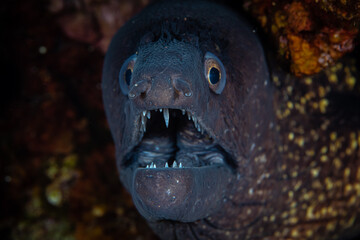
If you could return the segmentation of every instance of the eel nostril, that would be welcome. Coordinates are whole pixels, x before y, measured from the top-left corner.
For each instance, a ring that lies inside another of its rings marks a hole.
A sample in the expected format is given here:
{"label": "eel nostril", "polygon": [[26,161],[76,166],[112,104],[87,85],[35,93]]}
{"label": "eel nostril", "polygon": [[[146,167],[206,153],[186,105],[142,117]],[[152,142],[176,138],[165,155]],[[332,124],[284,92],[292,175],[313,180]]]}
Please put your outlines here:
{"label": "eel nostril", "polygon": [[147,93],[150,89],[151,87],[151,83],[147,80],[143,80],[136,83],[132,86],[131,87],[128,94],[129,98],[135,98],[139,96],[145,97]]}
{"label": "eel nostril", "polygon": [[190,97],[192,96],[192,92],[189,84],[185,81],[179,78],[177,78],[172,80],[172,84],[175,90],[184,94],[185,97]]}

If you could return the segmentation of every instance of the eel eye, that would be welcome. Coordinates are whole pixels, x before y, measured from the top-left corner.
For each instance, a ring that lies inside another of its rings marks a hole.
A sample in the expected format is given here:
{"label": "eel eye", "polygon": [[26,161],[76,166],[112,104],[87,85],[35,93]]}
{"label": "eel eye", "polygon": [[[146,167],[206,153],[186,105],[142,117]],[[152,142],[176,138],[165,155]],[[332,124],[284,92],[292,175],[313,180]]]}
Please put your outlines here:
{"label": "eel eye", "polygon": [[226,74],[225,69],[221,61],[213,54],[209,52],[208,51],[205,55],[204,59],[205,71],[204,73],[207,80],[209,84],[210,89],[215,93],[217,94],[221,94],[225,86],[226,82]]}
{"label": "eel eye", "polygon": [[131,82],[133,70],[136,60],[136,54],[135,54],[131,56],[123,63],[123,64],[120,70],[119,77],[119,81],[121,90],[123,94],[127,95],[129,91],[129,87]]}

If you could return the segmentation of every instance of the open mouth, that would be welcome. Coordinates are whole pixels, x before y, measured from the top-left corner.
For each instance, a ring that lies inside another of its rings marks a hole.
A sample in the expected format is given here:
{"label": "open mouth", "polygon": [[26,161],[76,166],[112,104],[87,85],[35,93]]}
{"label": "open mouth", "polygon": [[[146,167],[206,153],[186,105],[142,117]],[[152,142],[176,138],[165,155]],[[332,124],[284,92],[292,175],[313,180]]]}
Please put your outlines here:
{"label": "open mouth", "polygon": [[127,154],[123,162],[125,167],[148,168],[152,169],[167,168],[178,168],[201,167],[215,165],[223,165],[227,162],[231,162],[229,155],[223,149],[214,139],[204,125],[201,120],[197,118],[194,114],[189,111],[177,109],[161,108],[152,110],[145,110],[140,114],[139,121],[139,131],[142,136],[140,143],[132,149],[134,150]]}
{"label": "open mouth", "polygon": [[232,159],[216,141],[212,136],[211,129],[207,129],[199,118],[189,111],[178,109],[160,108],[141,112],[138,122],[140,141],[125,157],[122,164],[123,168],[121,175],[131,193],[134,202],[139,212],[149,221],[170,220],[184,222],[192,222],[206,217],[220,209],[228,186],[234,176],[232,173],[234,169],[231,165]]}

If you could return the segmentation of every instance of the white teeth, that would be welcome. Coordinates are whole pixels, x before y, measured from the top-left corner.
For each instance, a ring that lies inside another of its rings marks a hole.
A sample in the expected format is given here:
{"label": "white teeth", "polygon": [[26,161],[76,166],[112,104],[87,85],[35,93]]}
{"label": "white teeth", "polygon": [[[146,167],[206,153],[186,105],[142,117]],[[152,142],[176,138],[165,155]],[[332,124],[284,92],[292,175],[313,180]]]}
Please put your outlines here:
{"label": "white teeth", "polygon": [[147,164],[146,168],[156,168],[156,164],[155,164],[152,162],[150,166],[148,165]]}
{"label": "white teeth", "polygon": [[146,119],[144,114],[142,114],[141,117],[141,129],[144,131],[142,132],[146,132]]}
{"label": "white teeth", "polygon": [[169,110],[166,108],[165,107],[163,114],[166,126],[167,128],[169,124]]}
{"label": "white teeth", "polygon": [[[176,161],[174,161],[172,166],[170,167],[173,168],[183,168],[185,167],[181,164],[183,163],[179,163],[179,166]],[[155,166],[157,165],[152,162],[150,165],[146,165],[146,168],[152,168],[150,169],[154,168],[158,168]],[[169,165],[166,161],[165,166],[165,168],[169,168]]]}
{"label": "white teeth", "polygon": [[197,125],[197,120],[195,116],[192,116],[192,119],[195,125],[196,127]]}
{"label": "white teeth", "polygon": [[191,113],[189,112],[187,112],[188,120],[191,120]]}
{"label": "white teeth", "polygon": [[[202,134],[204,134],[204,130],[203,128],[198,121],[198,120],[191,112],[184,110],[186,109],[181,109],[181,111],[183,115],[187,114],[188,119],[193,121],[194,123],[195,129]],[[140,115],[141,119],[140,118],[141,122],[140,130],[144,133],[146,132],[146,124],[147,120],[151,118],[151,111],[145,110],[143,111],[142,111]],[[157,109],[153,109],[156,111],[159,111],[163,113],[163,115],[166,127],[168,128],[170,119],[169,116],[169,109],[167,108],[161,108]],[[175,116],[176,116],[175,112],[174,115]]]}
{"label": "white teeth", "polygon": [[204,131],[202,127],[201,127],[200,123],[199,123],[197,118],[189,112],[187,112],[188,119],[193,121],[194,123],[195,128],[199,131],[197,132],[201,132],[203,135]]}
{"label": "white teeth", "polygon": [[197,120],[197,118],[193,116],[192,115],[192,119],[194,123],[196,129],[199,131],[199,126]]}

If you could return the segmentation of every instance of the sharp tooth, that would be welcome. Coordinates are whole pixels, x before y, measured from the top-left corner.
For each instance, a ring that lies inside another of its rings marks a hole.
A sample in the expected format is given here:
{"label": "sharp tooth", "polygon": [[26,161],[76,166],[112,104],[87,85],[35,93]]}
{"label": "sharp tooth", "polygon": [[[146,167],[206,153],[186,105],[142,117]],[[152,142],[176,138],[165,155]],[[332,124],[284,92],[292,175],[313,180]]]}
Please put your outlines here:
{"label": "sharp tooth", "polygon": [[149,168],[149,165],[147,165],[146,168]]}
{"label": "sharp tooth", "polygon": [[146,116],[147,112],[145,109],[142,113],[144,117]]}
{"label": "sharp tooth", "polygon": [[201,128],[199,123],[197,126],[198,133],[199,132],[201,132]]}
{"label": "sharp tooth", "polygon": [[177,168],[177,162],[175,160],[172,167],[174,168]]}
{"label": "sharp tooth", "polygon": [[191,120],[191,113],[189,112],[187,112],[188,120]]}
{"label": "sharp tooth", "polygon": [[186,112],[185,109],[182,109],[182,113],[184,116]]}
{"label": "sharp tooth", "polygon": [[192,116],[192,119],[196,127],[197,123],[197,118],[194,116]]}
{"label": "sharp tooth", "polygon": [[141,115],[141,127],[144,133],[145,131],[146,133],[146,119],[144,115]]}
{"label": "sharp tooth", "polygon": [[169,167],[167,162],[166,161],[165,168],[168,168]]}
{"label": "sharp tooth", "polygon": [[196,129],[198,129],[198,125],[197,118],[193,116],[192,115],[192,119],[194,123]]}
{"label": "sharp tooth", "polygon": [[179,165],[179,168],[182,168],[183,167],[181,162]]}
{"label": "sharp tooth", "polygon": [[156,168],[156,164],[154,164],[154,168]]}
{"label": "sharp tooth", "polygon": [[150,111],[147,111],[147,118],[150,119],[151,117]]}
{"label": "sharp tooth", "polygon": [[161,108],[158,110],[161,112],[164,110]]}
{"label": "sharp tooth", "polygon": [[154,163],[152,162],[150,166],[150,168],[154,168]]}
{"label": "sharp tooth", "polygon": [[166,126],[167,128],[169,124],[169,110],[166,108],[165,107],[163,114]]}

